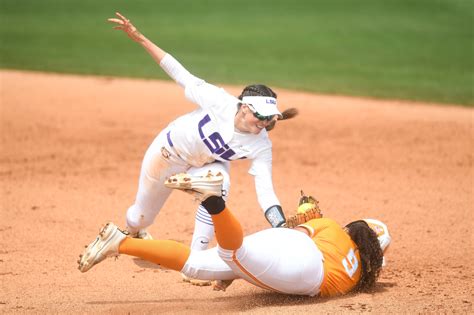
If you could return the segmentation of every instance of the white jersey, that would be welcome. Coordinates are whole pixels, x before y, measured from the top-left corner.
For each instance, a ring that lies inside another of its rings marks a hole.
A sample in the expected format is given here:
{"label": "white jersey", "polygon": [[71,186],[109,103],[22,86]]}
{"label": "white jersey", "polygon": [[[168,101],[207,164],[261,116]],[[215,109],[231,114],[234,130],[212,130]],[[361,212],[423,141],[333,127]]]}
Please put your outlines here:
{"label": "white jersey", "polygon": [[182,116],[168,125],[169,136],[174,148],[181,158],[194,167],[200,167],[216,160],[223,161],[228,161],[247,158],[253,160],[261,155],[269,155],[271,162],[271,142],[265,129],[257,135],[242,133],[234,129],[234,118],[236,114],[239,100],[222,89],[202,81],[186,86],[185,92],[188,99],[201,107],[197,110]]}
{"label": "white jersey", "polygon": [[166,129],[169,144],[184,161],[193,167],[200,167],[217,160],[222,162],[243,159],[249,159],[253,160],[249,173],[255,176],[256,189],[259,202],[264,211],[272,206],[280,204],[273,190],[272,179],[272,145],[266,130],[262,130],[259,134],[242,133],[234,129],[234,119],[238,109],[239,100],[222,89],[208,83],[192,75],[168,53],[161,62],[162,68],[185,89],[186,98],[200,107],[194,111],[184,115],[171,122]]}

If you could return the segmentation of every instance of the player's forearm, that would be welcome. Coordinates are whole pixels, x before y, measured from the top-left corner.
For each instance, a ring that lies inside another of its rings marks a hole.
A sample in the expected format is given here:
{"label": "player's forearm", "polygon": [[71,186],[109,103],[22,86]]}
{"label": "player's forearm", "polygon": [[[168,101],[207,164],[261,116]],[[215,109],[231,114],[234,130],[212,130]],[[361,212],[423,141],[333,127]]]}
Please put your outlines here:
{"label": "player's forearm", "polygon": [[159,47],[143,35],[140,36],[140,40],[139,42],[158,64],[159,64],[166,54],[166,52]]}
{"label": "player's forearm", "polygon": [[260,174],[255,175],[255,180],[257,196],[258,201],[264,212],[266,218],[273,227],[278,227],[282,226],[285,222],[285,216],[279,201],[277,197],[274,192],[270,174],[263,176]]}
{"label": "player's forearm", "polygon": [[167,74],[181,86],[184,87],[189,84],[203,81],[193,75],[187,70],[175,59],[169,54],[155,44],[143,35],[139,33],[139,35],[136,41],[142,45],[145,49]]}
{"label": "player's forearm", "polygon": [[255,182],[255,187],[258,201],[261,207],[264,211],[270,207],[276,205],[280,205],[279,199],[277,197],[274,191],[271,174],[271,170],[265,171],[261,169],[258,173],[256,173],[254,178]]}

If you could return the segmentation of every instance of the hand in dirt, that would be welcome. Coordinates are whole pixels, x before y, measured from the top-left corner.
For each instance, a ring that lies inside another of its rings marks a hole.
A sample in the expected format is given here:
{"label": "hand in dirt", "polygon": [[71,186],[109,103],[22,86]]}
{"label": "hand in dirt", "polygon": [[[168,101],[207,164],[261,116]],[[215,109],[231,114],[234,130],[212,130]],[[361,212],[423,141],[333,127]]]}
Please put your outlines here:
{"label": "hand in dirt", "polygon": [[116,12],[116,16],[119,18],[109,18],[108,21],[117,25],[113,28],[118,30],[122,30],[133,40],[140,43],[144,40],[143,36],[130,21],[129,19],[122,15],[118,12]]}

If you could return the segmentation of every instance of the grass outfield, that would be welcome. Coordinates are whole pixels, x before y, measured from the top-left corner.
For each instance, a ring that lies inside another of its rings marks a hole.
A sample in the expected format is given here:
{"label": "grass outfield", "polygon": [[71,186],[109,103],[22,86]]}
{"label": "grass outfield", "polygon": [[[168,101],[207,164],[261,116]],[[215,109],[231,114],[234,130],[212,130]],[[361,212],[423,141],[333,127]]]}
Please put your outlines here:
{"label": "grass outfield", "polygon": [[133,1],[117,0],[0,0],[0,67],[72,73],[157,78],[167,78],[144,50],[105,22],[116,11],[120,11],[132,20],[143,33],[177,58],[193,73],[211,82],[238,84],[260,82],[274,86],[325,93],[419,100],[474,105],[473,88],[473,22],[474,0],[329,0],[325,1],[299,0],[229,1],[219,0],[137,0]]}

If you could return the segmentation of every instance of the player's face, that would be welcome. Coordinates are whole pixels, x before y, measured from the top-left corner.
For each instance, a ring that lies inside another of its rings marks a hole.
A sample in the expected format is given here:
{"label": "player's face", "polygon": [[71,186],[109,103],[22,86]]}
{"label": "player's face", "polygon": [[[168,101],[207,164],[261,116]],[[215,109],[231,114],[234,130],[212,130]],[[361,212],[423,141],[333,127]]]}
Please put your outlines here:
{"label": "player's face", "polygon": [[261,119],[264,117],[262,117],[253,111],[252,111],[250,107],[244,104],[242,107],[244,122],[243,123],[243,127],[247,130],[242,130],[253,134],[258,134],[272,122],[272,121],[277,119],[276,115],[269,119]]}

